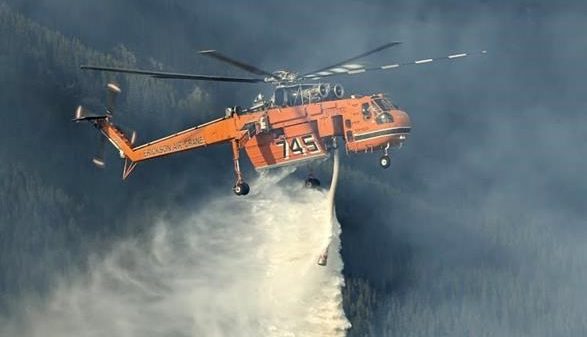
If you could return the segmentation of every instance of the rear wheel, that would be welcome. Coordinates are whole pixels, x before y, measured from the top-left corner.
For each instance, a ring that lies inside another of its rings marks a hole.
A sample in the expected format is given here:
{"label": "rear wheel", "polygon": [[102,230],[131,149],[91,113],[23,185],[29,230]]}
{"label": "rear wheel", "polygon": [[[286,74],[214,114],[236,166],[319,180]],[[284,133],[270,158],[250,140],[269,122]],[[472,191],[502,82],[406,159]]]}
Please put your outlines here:
{"label": "rear wheel", "polygon": [[237,183],[233,188],[233,191],[236,195],[243,196],[248,194],[250,190],[250,188],[248,184],[244,182],[239,182],[241,183]]}
{"label": "rear wheel", "polygon": [[380,166],[385,169],[389,167],[390,165],[391,158],[387,155],[385,155],[381,157],[379,161]]}

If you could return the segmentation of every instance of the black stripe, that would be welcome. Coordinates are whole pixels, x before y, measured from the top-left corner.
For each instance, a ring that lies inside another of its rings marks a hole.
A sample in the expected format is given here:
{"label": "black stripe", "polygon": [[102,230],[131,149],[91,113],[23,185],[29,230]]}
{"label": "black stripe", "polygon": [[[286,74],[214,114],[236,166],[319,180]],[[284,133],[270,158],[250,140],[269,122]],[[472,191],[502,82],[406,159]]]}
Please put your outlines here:
{"label": "black stripe", "polygon": [[404,133],[409,133],[411,128],[407,127],[403,128],[398,128],[378,131],[365,134],[357,135],[354,138],[355,141],[363,140],[376,137],[387,135],[397,134]]}

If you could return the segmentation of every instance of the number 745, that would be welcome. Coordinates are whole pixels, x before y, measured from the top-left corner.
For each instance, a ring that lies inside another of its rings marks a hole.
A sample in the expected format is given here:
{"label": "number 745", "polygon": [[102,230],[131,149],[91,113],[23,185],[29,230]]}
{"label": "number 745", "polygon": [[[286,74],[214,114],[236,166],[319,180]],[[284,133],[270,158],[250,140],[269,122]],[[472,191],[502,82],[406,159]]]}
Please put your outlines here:
{"label": "number 745", "polygon": [[298,137],[293,137],[289,139],[277,140],[276,145],[281,147],[282,149],[283,158],[288,158],[292,154],[297,155],[301,155],[309,153],[311,154],[313,153],[322,152],[319,146],[315,140],[313,135],[308,135],[304,136]]}

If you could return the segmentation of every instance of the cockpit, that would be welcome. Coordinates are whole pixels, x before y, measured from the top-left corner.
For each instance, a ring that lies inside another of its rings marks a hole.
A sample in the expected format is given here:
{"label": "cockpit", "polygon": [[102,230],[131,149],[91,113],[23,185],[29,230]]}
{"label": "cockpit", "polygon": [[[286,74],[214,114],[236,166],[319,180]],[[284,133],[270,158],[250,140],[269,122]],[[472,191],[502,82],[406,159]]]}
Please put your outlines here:
{"label": "cockpit", "polygon": [[363,119],[368,120],[372,119],[378,124],[382,124],[393,123],[393,117],[390,111],[399,109],[390,100],[385,97],[381,95],[372,96],[371,103],[363,103],[361,109]]}

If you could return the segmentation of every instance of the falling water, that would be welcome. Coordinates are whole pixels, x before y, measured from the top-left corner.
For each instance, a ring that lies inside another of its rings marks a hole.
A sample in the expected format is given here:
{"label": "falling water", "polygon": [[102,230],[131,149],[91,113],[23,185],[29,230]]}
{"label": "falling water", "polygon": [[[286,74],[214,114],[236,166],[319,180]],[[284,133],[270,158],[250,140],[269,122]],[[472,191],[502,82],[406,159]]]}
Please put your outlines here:
{"label": "falling water", "polygon": [[[147,242],[129,239],[119,243],[106,257],[93,259],[86,274],[72,276],[62,280],[47,300],[30,301],[19,318],[0,323],[0,336],[141,336],[344,336],[349,325],[342,308],[341,288],[343,283],[339,236],[340,227],[334,215],[334,194],[338,172],[338,155],[334,154],[333,184],[329,192],[302,188],[301,182],[289,183],[282,179],[293,170],[263,175],[252,183],[253,191],[248,197],[227,196],[211,200],[181,221],[172,223],[164,218],[154,220],[153,233]],[[324,266],[318,265],[317,259],[327,250],[329,262]]]}

